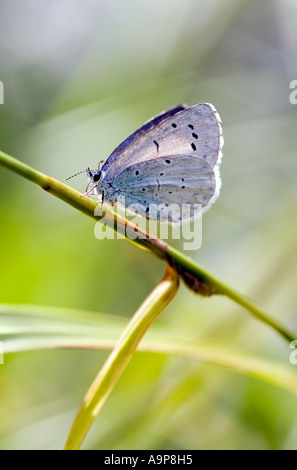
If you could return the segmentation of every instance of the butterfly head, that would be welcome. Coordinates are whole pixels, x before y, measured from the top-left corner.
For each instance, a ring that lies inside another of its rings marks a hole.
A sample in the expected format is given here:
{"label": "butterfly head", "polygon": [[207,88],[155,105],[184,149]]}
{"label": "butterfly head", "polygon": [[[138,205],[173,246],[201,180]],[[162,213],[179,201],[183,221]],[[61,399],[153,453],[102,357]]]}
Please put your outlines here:
{"label": "butterfly head", "polygon": [[104,173],[99,169],[92,171],[89,167],[84,170],[69,177],[66,179],[68,180],[80,174],[85,173],[87,174],[89,182],[86,191],[82,196],[83,197],[90,195],[93,196],[102,192],[102,188],[98,187],[103,185],[101,184],[100,186],[100,180],[103,176]]}
{"label": "butterfly head", "polygon": [[93,171],[88,167],[85,171],[87,174],[89,182],[85,192],[82,197],[90,195],[92,196],[96,195],[96,192],[98,195],[98,188],[99,182],[101,175],[101,170],[97,170]]}
{"label": "butterfly head", "polygon": [[[84,170],[77,173],[65,179],[67,180],[71,179],[83,173],[87,173],[87,174],[89,181],[90,184],[97,184],[100,179],[102,171],[99,169],[92,171],[89,167]],[[99,164],[99,166],[101,162],[102,163],[101,161]]]}
{"label": "butterfly head", "polygon": [[99,181],[101,177],[101,170],[99,170],[91,171],[90,168],[87,168],[86,171],[89,181],[90,184],[96,185]]}

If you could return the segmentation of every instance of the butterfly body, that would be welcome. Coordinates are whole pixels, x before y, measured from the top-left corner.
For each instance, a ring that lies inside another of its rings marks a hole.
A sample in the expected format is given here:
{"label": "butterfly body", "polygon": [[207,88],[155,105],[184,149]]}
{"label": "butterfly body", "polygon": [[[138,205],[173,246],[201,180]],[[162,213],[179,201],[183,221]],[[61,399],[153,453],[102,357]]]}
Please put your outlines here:
{"label": "butterfly body", "polygon": [[[92,171],[87,169],[90,184],[93,191],[109,204],[116,205],[118,198],[125,198],[125,206],[131,206],[138,214],[155,219],[166,220],[172,223],[180,223],[195,217],[198,212],[197,205],[201,205],[204,210],[208,209],[219,193],[220,188],[219,165],[221,160],[223,141],[220,117],[213,106],[206,103],[190,106],[180,105],[160,114],[146,123],[123,142],[110,156],[100,170]],[[181,208],[182,204],[189,207],[186,213],[182,213]]]}

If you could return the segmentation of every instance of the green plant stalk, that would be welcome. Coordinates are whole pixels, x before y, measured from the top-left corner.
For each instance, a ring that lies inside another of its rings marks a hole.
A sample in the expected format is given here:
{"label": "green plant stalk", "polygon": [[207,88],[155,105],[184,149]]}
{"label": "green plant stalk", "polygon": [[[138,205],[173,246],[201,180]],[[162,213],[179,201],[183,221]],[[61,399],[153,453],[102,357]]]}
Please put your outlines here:
{"label": "green plant stalk", "polygon": [[[112,350],[126,325],[125,317],[117,317],[102,313],[82,310],[48,307],[32,305],[22,305],[0,304],[1,341],[4,347],[4,355],[19,352],[38,350],[63,349]],[[186,339],[183,332],[181,337],[179,331],[160,325],[152,325],[137,347],[137,351],[178,356],[192,358],[205,363],[222,367],[251,376],[291,392],[297,396],[297,376],[289,361],[285,364],[244,354],[230,346],[219,345],[208,340],[197,340],[194,332],[187,332]],[[27,324],[18,320],[28,320]]]}
{"label": "green plant stalk", "polygon": [[[65,349],[112,350],[115,346],[118,338],[126,325],[126,320],[122,317],[115,317],[108,314],[70,309],[28,305],[22,305],[0,304],[1,339],[4,347],[5,355],[18,352],[38,350]],[[226,368],[232,371],[247,375],[263,381],[297,395],[297,376],[292,366],[287,363],[277,363],[273,360],[263,359],[244,353],[229,346],[224,346],[207,340],[199,341],[189,331],[186,338],[180,332],[164,326],[152,325],[137,347],[137,352],[155,353],[190,358],[212,365]],[[19,318],[28,320],[28,326],[23,322],[19,323]]]}
{"label": "green plant stalk", "polygon": [[[27,179],[37,185],[50,194],[60,199],[86,215],[97,221],[101,218],[98,209],[100,205],[94,200],[88,197],[82,197],[81,193],[56,179],[46,175],[1,151],[0,152],[0,164]],[[131,242],[145,249],[153,252],[159,257],[165,259],[166,257],[164,253],[166,244],[160,240],[147,234],[120,215],[107,208],[104,219],[108,225],[116,231],[123,233],[129,232],[133,237],[127,239]],[[135,238],[135,230],[141,232],[142,236]]]}
{"label": "green plant stalk", "polygon": [[[196,280],[199,285],[210,286],[210,292],[227,296],[232,300],[246,309],[258,319],[271,327],[290,342],[296,339],[296,335],[256,305],[249,299],[226,284],[217,278],[186,256],[163,241],[142,232],[142,236],[133,240],[128,237],[127,239],[141,248],[149,251],[164,261],[169,261],[178,272],[183,279],[189,277],[194,285]],[[0,164],[24,177],[83,213],[96,220],[101,218],[95,213],[98,208],[98,203],[92,199],[83,196],[77,191],[57,180],[44,174],[1,151],[0,152]],[[120,229],[121,233],[135,233],[135,226],[124,218],[110,210],[106,210],[105,221],[115,230]],[[188,286],[191,287],[188,281]],[[141,232],[139,228],[136,229]]]}
{"label": "green plant stalk", "polygon": [[147,298],[131,319],[107,360],[103,366],[86,394],[83,404],[75,420],[65,445],[65,450],[73,450],[79,448],[93,421],[102,407],[120,376],[130,360],[138,345],[148,328],[171,300],[174,296],[178,289],[179,279],[176,273],[172,268],[168,266],[164,276],[161,281]]}
{"label": "green plant stalk", "polygon": [[[203,267],[203,271],[199,266],[199,277],[207,284],[215,288],[216,292],[226,296],[227,297],[250,312],[254,317],[271,327],[284,337],[284,339],[290,342],[295,340],[297,336],[292,332],[281,324],[277,319],[266,313],[250,299],[229,286],[208,272]],[[182,265],[185,270],[193,274],[197,273],[197,264],[180,252],[169,246],[168,251],[176,263]]]}

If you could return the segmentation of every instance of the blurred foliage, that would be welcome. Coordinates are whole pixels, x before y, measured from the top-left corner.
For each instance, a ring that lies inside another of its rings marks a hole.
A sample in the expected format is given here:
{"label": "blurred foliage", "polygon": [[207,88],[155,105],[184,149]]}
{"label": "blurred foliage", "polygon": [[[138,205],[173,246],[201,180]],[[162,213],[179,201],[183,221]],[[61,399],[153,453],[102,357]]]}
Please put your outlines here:
{"label": "blurred foliage", "polygon": [[[137,1],[73,0],[44,2],[13,0],[1,4],[0,35],[0,80],[4,83],[5,103],[0,106],[0,141],[2,150],[61,180],[89,166],[96,168],[99,160],[105,159],[120,142],[150,117],[178,103],[212,102],[222,117],[225,142],[221,172],[223,184],[220,198],[203,219],[203,244],[200,250],[189,255],[227,282],[264,305],[266,309],[296,330],[296,281],[297,269],[296,240],[296,107],[289,102],[290,82],[296,78],[296,22],[297,6],[295,0],[191,0]],[[233,449],[296,449],[297,403],[293,396],[250,378],[188,360],[141,353],[134,357],[96,421],[85,445],[92,448]],[[129,318],[163,275],[163,263],[122,240],[97,240],[93,234],[95,223],[7,170],[0,169],[0,217],[1,303],[32,304],[100,311]],[[75,351],[22,352],[7,357],[1,369],[0,446],[4,449],[61,448],[83,395],[107,356],[107,352]],[[233,345],[240,349],[289,364],[289,348],[281,338],[224,298],[201,299],[183,287],[156,323],[196,333],[196,338],[210,338],[219,345]],[[82,192],[87,182],[83,175],[71,181]]]}

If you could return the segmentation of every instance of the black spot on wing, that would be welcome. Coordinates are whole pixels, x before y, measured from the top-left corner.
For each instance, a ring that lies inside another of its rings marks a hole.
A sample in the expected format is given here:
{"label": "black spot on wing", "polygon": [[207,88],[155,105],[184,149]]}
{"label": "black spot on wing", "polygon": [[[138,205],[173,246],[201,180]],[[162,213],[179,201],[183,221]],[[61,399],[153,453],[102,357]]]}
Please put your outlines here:
{"label": "black spot on wing", "polygon": [[105,171],[109,167],[112,162],[116,160],[119,155],[129,146],[141,137],[145,133],[157,126],[161,122],[170,117],[187,108],[187,105],[179,105],[161,113],[148,121],[142,126],[138,129],[120,144],[112,153],[108,158],[102,168]]}

